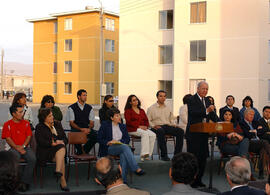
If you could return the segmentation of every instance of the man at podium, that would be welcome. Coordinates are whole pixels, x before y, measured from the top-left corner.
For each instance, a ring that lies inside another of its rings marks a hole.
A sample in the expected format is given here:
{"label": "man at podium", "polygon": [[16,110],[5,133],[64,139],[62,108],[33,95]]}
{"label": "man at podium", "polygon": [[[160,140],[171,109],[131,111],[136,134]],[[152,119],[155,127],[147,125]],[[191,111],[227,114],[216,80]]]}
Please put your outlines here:
{"label": "man at podium", "polygon": [[194,182],[191,186],[194,188],[205,187],[205,184],[202,183],[202,179],[204,172],[206,164],[207,157],[209,156],[208,139],[208,133],[194,133],[189,131],[191,125],[198,123],[211,121],[216,122],[218,121],[218,117],[215,112],[215,106],[211,104],[209,100],[206,96],[208,92],[208,82],[202,81],[198,83],[197,89],[197,93],[191,97],[188,103],[188,121],[186,133],[187,147],[187,151],[194,154],[198,160],[199,170],[196,178]]}

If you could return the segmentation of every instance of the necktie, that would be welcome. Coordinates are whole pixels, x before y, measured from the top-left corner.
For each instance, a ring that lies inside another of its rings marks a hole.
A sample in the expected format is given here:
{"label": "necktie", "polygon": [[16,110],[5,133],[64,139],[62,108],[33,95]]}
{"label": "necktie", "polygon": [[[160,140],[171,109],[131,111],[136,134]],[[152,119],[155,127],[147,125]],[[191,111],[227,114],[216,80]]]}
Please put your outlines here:
{"label": "necktie", "polygon": [[204,105],[205,108],[205,102],[203,96],[201,100],[202,100],[202,104]]}

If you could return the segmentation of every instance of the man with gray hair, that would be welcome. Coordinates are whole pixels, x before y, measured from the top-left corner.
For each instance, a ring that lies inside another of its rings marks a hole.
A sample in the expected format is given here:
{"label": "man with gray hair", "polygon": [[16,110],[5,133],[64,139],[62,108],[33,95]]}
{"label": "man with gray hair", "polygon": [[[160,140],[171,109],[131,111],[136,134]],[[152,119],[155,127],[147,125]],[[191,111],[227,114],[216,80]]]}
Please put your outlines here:
{"label": "man with gray hair", "polygon": [[264,191],[248,187],[248,182],[250,178],[251,174],[251,171],[249,162],[247,159],[237,156],[230,158],[230,160],[226,164],[225,168],[227,181],[231,187],[231,191],[226,192],[220,194],[222,195],[265,195]]}
{"label": "man with gray hair", "polygon": [[189,132],[190,125],[191,125],[203,122],[209,122],[210,120],[216,122],[218,118],[215,112],[215,106],[211,104],[209,100],[206,96],[208,92],[208,83],[202,80],[197,87],[197,93],[190,98],[188,104],[188,122],[186,130],[187,151],[195,155],[198,161],[198,174],[195,180],[191,185],[193,188],[204,187],[206,185],[202,183],[202,179],[206,165],[206,160],[209,155],[208,140],[208,133],[199,133]]}
{"label": "man with gray hair", "polygon": [[[253,120],[255,112],[252,108],[247,108],[244,113],[244,119],[239,123],[242,130],[243,130],[244,136],[244,137],[249,139],[250,140],[249,147],[249,152],[252,152],[260,155],[259,166],[259,179],[263,179],[264,178],[263,169],[263,162],[265,162],[264,158],[265,154],[269,155],[270,151],[270,146],[268,142],[259,138],[262,133],[263,135],[263,130],[261,125],[258,124],[258,122]],[[253,176],[252,179],[254,179]]]}

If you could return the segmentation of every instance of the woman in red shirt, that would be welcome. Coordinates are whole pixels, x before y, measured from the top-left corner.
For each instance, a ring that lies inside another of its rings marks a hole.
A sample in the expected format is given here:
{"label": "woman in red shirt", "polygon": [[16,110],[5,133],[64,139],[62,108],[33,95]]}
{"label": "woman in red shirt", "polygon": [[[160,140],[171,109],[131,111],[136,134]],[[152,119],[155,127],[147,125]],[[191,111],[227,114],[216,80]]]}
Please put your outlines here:
{"label": "woman in red shirt", "polygon": [[140,100],[135,96],[137,95],[130,95],[127,100],[125,107],[125,110],[124,114],[126,122],[127,129],[129,133],[129,135],[133,135],[141,137],[141,151],[140,155],[141,157],[141,161],[148,160],[150,160],[149,156],[152,156],[153,151],[156,137],[155,133],[154,133],[150,130],[149,129],[149,122],[144,110],[142,109],[141,108],[141,104]]}

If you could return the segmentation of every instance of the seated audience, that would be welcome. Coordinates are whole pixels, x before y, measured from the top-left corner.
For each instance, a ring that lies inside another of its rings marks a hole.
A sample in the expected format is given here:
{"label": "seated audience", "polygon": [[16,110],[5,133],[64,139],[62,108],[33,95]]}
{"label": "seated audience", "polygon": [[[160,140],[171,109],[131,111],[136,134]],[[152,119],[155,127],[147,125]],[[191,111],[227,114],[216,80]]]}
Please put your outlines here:
{"label": "seated audience", "polygon": [[63,117],[63,115],[59,107],[55,106],[55,104],[54,97],[50,95],[47,95],[43,96],[40,109],[43,108],[50,108],[52,112],[54,119],[54,120],[61,121],[62,121]]}
{"label": "seated audience", "polygon": [[186,127],[188,122],[188,107],[187,105],[190,97],[192,97],[192,95],[190,94],[188,94],[184,96],[183,99],[183,105],[180,107],[179,112],[179,120],[178,125],[182,130],[183,128],[184,132],[186,131]]}
{"label": "seated audience", "polygon": [[108,112],[108,116],[110,117],[110,121],[103,121],[100,128],[98,132],[98,141],[100,146],[99,151],[101,157],[108,155],[116,156],[120,156],[120,163],[122,170],[122,176],[125,183],[127,183],[127,179],[128,169],[129,169],[138,175],[142,175],[145,173],[138,165],[136,161],[129,145],[128,145],[130,140],[125,124],[121,124],[121,119],[120,112],[119,110],[115,108],[111,108]]}
{"label": "seated audience", "polygon": [[144,191],[131,188],[124,184],[121,174],[122,170],[120,166],[111,158],[109,157],[104,157],[100,159],[99,159],[96,164],[96,170],[97,170],[95,179],[97,183],[102,185],[106,188],[107,192],[106,193],[107,195],[111,194],[116,195],[148,195],[151,193]]}
{"label": "seated audience", "polygon": [[240,122],[240,126],[243,131],[244,135],[244,137],[249,139],[250,140],[249,145],[249,152],[252,152],[260,155],[259,168],[259,178],[262,179],[263,177],[263,172],[266,160],[264,157],[267,154],[269,159],[270,147],[270,146],[268,142],[264,140],[260,140],[259,136],[262,134],[262,126],[258,125],[258,123],[252,119],[254,119],[254,117],[255,111],[251,108],[247,108],[244,113],[244,119]]}
{"label": "seated audience", "polygon": [[7,151],[0,151],[0,194],[3,195],[15,195],[18,187],[18,160],[11,152]]}
{"label": "seated audience", "polygon": [[261,139],[267,140],[269,144],[270,142],[270,106],[265,106],[263,109],[263,117],[259,119],[258,123],[259,123],[260,126],[262,126],[262,129],[263,133],[258,137]]}
{"label": "seated audience", "polygon": [[114,103],[113,96],[111,95],[107,95],[104,97],[104,101],[102,107],[99,111],[100,124],[101,123],[104,121],[109,120],[111,119],[107,116],[107,111],[111,108],[115,108]]}
{"label": "seated audience", "polygon": [[[240,157],[248,158],[249,140],[249,139],[244,137],[243,132],[239,125],[237,125],[233,130],[233,132],[225,134],[219,134],[217,140],[217,144],[222,154],[223,153],[225,155],[242,156]],[[225,110],[222,111],[223,115],[222,117],[225,122],[229,123],[233,123],[233,110],[229,109]]]}
{"label": "seated audience", "polygon": [[2,139],[5,139],[7,143],[10,147],[10,151],[15,155],[18,161],[22,158],[26,161],[26,165],[24,169],[23,173],[21,177],[21,183],[18,190],[22,192],[28,191],[31,183],[32,183],[33,171],[36,161],[36,157],[34,153],[30,147],[28,147],[32,134],[31,128],[29,122],[23,119],[24,110],[22,106],[17,104],[13,104],[10,108],[10,114],[12,115],[12,119],[4,123],[4,124],[2,132]]}
{"label": "seated audience", "polygon": [[168,135],[175,136],[176,138],[176,143],[174,153],[174,155],[182,151],[183,143],[184,130],[180,128],[175,125],[174,120],[173,114],[169,106],[167,106],[165,102],[166,100],[166,92],[162,90],[160,90],[156,93],[157,101],[157,102],[148,108],[147,114],[149,122],[151,129],[155,134],[156,132],[158,144],[161,151],[161,160],[165,161],[169,161],[170,159],[168,156],[167,151],[167,147],[165,139],[165,136]]}
{"label": "seated audience", "polygon": [[[13,99],[12,104],[18,104],[22,106],[23,110],[23,119],[28,121],[29,122],[31,126],[31,130],[33,131],[34,130],[33,125],[33,117],[31,108],[27,106],[26,95],[25,93],[16,93]],[[12,119],[12,116],[9,112],[9,120]]]}
{"label": "seated audience", "polygon": [[196,158],[193,154],[189,153],[177,153],[173,158],[171,163],[171,167],[169,171],[169,175],[172,183],[172,187],[171,191],[163,194],[164,195],[184,195],[188,194],[201,195],[205,195],[209,194],[210,195],[209,193],[202,192],[195,189],[189,185],[193,183],[196,176],[198,172],[198,163]]}
{"label": "seated audience", "polygon": [[248,187],[248,182],[250,178],[251,174],[251,171],[249,162],[247,159],[236,156],[234,157],[233,157],[227,162],[225,167],[226,175],[227,180],[231,188],[231,190],[223,193],[220,194],[222,195],[265,195],[264,191]]}
{"label": "seated audience", "polygon": [[129,133],[129,135],[133,135],[141,137],[141,151],[140,153],[141,161],[148,160],[150,160],[150,155],[151,157],[153,152],[156,136],[157,135],[150,130],[149,129],[149,122],[144,110],[142,109],[141,108],[141,103],[139,99],[134,95],[130,95],[127,100],[125,107],[125,111],[124,113],[126,122],[126,126]]}
{"label": "seated audience", "polygon": [[239,120],[243,120],[244,118],[244,112],[247,108],[251,108],[254,110],[255,116],[254,114],[254,119],[252,120],[257,121],[261,118],[260,112],[259,114],[258,110],[254,107],[253,106],[253,101],[251,97],[250,96],[246,96],[243,100],[242,102],[242,106],[243,106],[240,111],[240,117],[241,119]]}
{"label": "seated audience", "polygon": [[221,120],[224,121],[223,115],[224,117],[224,112],[228,109],[232,110],[233,112],[233,118],[232,118],[234,122],[234,126],[236,126],[240,121],[240,113],[238,108],[233,106],[235,102],[235,98],[232,95],[228,95],[226,98],[226,106],[225,106],[221,108],[220,108],[219,112],[220,116],[219,114]]}
{"label": "seated audience", "polygon": [[39,123],[36,127],[35,137],[37,142],[37,149],[36,154],[38,162],[41,166],[45,166],[46,162],[50,162],[55,161],[56,163],[56,168],[54,174],[57,180],[60,179],[60,186],[61,190],[65,191],[69,191],[65,178],[65,163],[66,145],[68,141],[60,121],[54,121],[52,112],[50,108],[41,108],[38,115]]}

